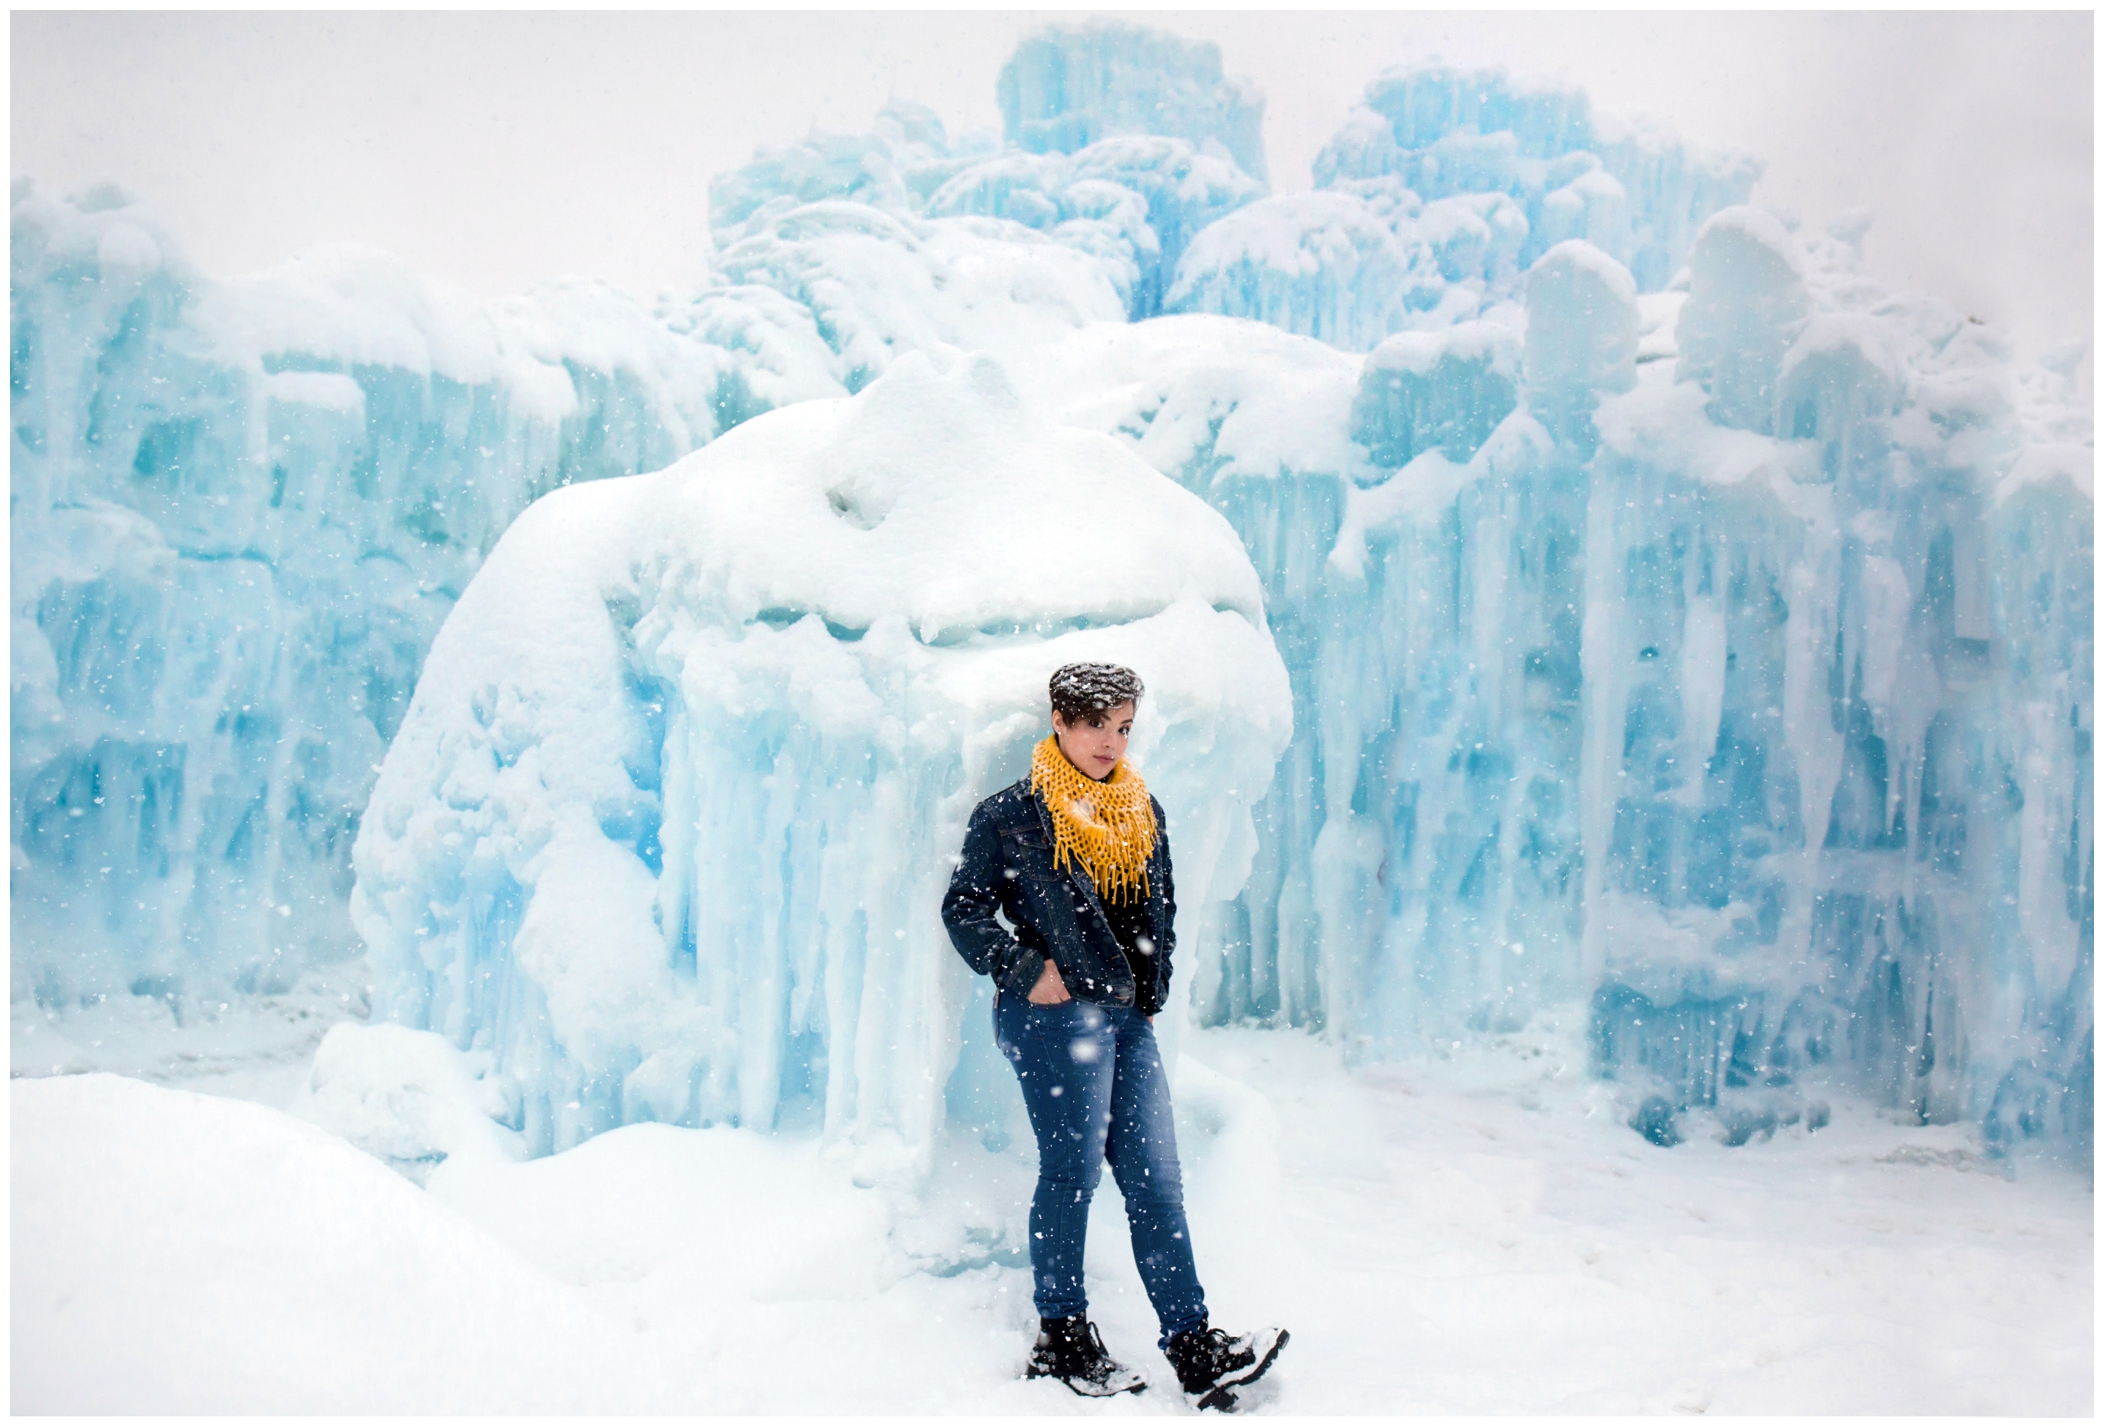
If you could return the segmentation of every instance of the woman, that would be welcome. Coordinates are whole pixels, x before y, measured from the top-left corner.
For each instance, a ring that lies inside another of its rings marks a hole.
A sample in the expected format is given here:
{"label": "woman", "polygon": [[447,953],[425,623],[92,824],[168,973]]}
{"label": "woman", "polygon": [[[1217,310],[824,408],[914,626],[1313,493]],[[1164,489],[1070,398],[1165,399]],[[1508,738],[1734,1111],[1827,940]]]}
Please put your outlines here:
{"label": "woman", "polygon": [[1275,1327],[1236,1337],[1209,1326],[1184,1216],[1168,1086],[1150,1022],[1166,1000],[1175,940],[1173,883],[1162,809],[1123,758],[1143,686],[1132,670],[1113,664],[1069,664],[1049,680],[1053,733],[1034,749],[1031,775],[977,805],[942,910],[952,941],[974,971],[994,976],[996,1040],[1018,1075],[1039,1152],[1039,1177],[1029,1219],[1035,1305],[1042,1319],[1026,1376],[1058,1378],[1078,1393],[1095,1396],[1145,1389],[1145,1376],[1110,1359],[1086,1314],[1082,1259],[1089,1205],[1106,1157],[1127,1206],[1134,1255],[1161,1326],[1160,1346],[1198,1406],[1232,1409],[1235,1389],[1266,1372],[1289,1336]]}

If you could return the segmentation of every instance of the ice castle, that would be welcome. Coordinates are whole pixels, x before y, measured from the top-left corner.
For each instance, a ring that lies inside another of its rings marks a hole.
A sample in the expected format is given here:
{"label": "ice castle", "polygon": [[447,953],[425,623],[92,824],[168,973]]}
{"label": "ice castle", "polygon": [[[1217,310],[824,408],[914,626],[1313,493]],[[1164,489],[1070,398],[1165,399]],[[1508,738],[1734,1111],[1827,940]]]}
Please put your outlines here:
{"label": "ice castle", "polygon": [[1121,24],[1038,32],[998,76],[1005,134],[952,137],[926,108],[894,101],[863,135],[811,134],[713,181],[707,279],[648,308],[606,285],[563,283],[488,305],[372,251],[335,246],[242,279],[207,278],[122,190],[12,191],[12,997],[58,1009],[100,996],[257,995],[320,963],[367,955],[379,1013],[492,1054],[529,1145],[543,1153],[635,1119],[821,1128],[911,1169],[945,1133],[994,1130],[1003,1086],[976,988],[944,943],[935,906],[971,802],[1021,772],[1050,669],[1070,658],[1123,658],[1154,688],[1133,753],[1168,805],[1182,892],[1179,1018],[1309,1026],[1374,1059],[1584,1006],[1596,1076],[1744,1139],[1835,1093],[2089,1154],[2093,1116],[2093,463],[2087,346],[2021,365],[1989,329],[1928,295],[1887,291],[1865,264],[1860,215],[1811,233],[1748,203],[1759,165],[1590,108],[1582,92],[1427,64],[1384,73],[1315,162],[1316,192],[1271,194],[1261,160],[1262,98],[1207,46]]}

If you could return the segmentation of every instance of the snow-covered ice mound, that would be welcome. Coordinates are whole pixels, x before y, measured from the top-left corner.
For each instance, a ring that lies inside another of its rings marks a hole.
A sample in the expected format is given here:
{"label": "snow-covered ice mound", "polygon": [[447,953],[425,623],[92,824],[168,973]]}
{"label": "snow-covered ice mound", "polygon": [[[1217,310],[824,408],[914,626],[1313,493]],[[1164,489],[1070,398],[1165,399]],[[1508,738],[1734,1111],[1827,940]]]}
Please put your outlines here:
{"label": "snow-covered ice mound", "polygon": [[1266,628],[1257,576],[1228,522],[1108,437],[1050,424],[1022,403],[991,359],[961,360],[947,371],[911,354],[859,395],[764,415],[662,473],[553,492],[510,527],[440,632],[360,829],[353,914],[371,952],[377,1013],[487,1052],[520,1089],[518,1127],[538,1154],[632,1121],[822,1127],[859,1145],[868,1175],[919,1169],[945,1116],[1002,1140],[1015,1107],[974,983],[949,947],[936,910],[972,804],[1022,773],[1045,724],[1045,678],[1072,659],[1129,663],[1149,684],[1130,755],[1168,808],[1184,922],[1239,889],[1256,842],[1249,814],[1291,732],[1287,676]]}

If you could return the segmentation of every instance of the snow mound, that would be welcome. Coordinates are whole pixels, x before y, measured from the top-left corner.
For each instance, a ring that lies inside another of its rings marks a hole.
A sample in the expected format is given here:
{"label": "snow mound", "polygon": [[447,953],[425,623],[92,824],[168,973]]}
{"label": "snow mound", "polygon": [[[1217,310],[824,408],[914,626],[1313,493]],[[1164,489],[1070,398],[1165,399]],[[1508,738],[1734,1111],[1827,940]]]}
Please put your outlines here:
{"label": "snow mound", "polygon": [[1158,471],[1213,502],[1242,479],[1267,483],[1299,470],[1341,471],[1352,467],[1356,456],[1344,427],[1359,364],[1355,358],[1321,342],[1250,321],[1208,314],[1190,314],[1084,329],[1043,352],[1028,370],[1030,387],[1068,424],[1113,436]]}
{"label": "snow mound", "polygon": [[332,1131],[421,1184],[437,1166],[458,1155],[473,1159],[516,1159],[524,1152],[518,1136],[498,1123],[516,1117],[516,1095],[506,1096],[507,1087],[439,1036],[390,1023],[362,1024],[346,1021],[331,1028],[317,1048],[308,1075],[288,1108],[292,1115]]}
{"label": "snow mound", "polygon": [[346,1142],[267,1108],[101,1074],[15,1082],[11,1091],[13,1408],[22,1413],[353,1414],[634,1411],[672,1396],[671,1375],[591,1304]]}
{"label": "snow mound", "polygon": [[621,1128],[559,1155],[517,1165],[503,1160],[450,1161],[429,1180],[430,1194],[561,1282],[589,1286],[675,1279],[722,1307],[752,1301],[865,1299],[910,1272],[891,1244],[896,1206],[884,1192],[854,1186],[844,1166],[826,1160],[817,1142],[724,1127],[696,1132],[657,1124]]}

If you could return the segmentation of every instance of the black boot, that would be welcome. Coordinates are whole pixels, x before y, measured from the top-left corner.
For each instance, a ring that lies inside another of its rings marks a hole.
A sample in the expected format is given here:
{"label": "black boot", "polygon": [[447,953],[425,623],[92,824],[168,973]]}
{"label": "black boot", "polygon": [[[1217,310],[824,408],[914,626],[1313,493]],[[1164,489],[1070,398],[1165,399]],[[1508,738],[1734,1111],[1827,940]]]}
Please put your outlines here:
{"label": "black boot", "polygon": [[1234,1337],[1201,1321],[1198,1327],[1172,1336],[1164,1353],[1178,1374],[1181,1387],[1200,1407],[1232,1412],[1236,1406],[1236,1390],[1260,1378],[1270,1367],[1290,1337],[1285,1329],[1270,1327]]}
{"label": "black boot", "polygon": [[1148,1386],[1143,1375],[1114,1361],[1105,1351],[1097,1328],[1081,1314],[1057,1319],[1041,1319],[1041,1328],[1026,1369],[1026,1378],[1050,1377],[1059,1379],[1078,1394],[1086,1396],[1107,1396],[1123,1392],[1141,1392]]}

